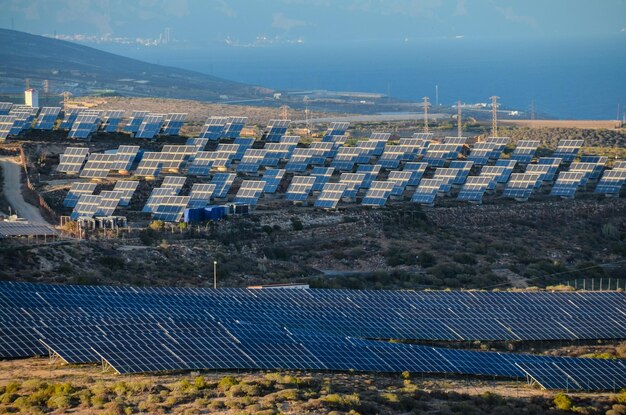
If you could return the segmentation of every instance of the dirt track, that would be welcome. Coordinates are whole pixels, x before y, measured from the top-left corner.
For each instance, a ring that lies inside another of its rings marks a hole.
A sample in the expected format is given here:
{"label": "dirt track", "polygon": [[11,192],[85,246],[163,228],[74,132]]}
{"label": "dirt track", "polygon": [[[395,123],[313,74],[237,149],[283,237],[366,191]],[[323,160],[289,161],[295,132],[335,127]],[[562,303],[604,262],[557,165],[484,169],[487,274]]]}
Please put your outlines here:
{"label": "dirt track", "polygon": [[0,166],[2,167],[4,179],[4,194],[12,209],[13,213],[17,212],[18,216],[27,220],[31,223],[44,224],[48,224],[41,215],[38,208],[30,204],[25,201],[21,192],[21,168],[15,157],[0,157]]}

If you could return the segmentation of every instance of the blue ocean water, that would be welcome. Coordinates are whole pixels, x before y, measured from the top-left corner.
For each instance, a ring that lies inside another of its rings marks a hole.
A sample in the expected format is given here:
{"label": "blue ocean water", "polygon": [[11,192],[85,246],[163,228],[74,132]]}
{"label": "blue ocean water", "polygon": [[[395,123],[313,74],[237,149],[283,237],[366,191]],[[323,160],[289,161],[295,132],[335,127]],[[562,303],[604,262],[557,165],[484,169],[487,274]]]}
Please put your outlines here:
{"label": "blue ocean water", "polygon": [[394,97],[417,101],[426,95],[435,103],[435,84],[439,87],[439,104],[453,104],[458,99],[468,103],[488,102],[490,96],[497,94],[503,107],[528,110],[533,100],[537,112],[564,119],[616,119],[619,101],[626,108],[626,35],[591,39],[532,40],[484,40],[452,39],[381,44],[371,42],[330,45],[273,45],[261,47],[178,47],[111,51],[151,62],[194,70],[241,82],[265,86],[281,90],[296,90],[319,89],[389,93]]}

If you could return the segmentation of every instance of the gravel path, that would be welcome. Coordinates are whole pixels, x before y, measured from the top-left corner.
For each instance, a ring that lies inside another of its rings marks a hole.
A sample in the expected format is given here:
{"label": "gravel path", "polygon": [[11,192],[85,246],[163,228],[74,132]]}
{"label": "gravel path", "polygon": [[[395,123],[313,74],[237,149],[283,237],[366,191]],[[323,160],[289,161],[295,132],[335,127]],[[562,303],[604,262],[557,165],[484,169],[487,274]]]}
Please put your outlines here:
{"label": "gravel path", "polygon": [[17,212],[18,217],[25,219],[30,223],[37,224],[48,224],[41,215],[38,208],[26,202],[23,197],[21,190],[21,168],[17,160],[12,157],[0,157],[0,165],[2,168],[4,179],[4,194],[12,209],[13,214]]}

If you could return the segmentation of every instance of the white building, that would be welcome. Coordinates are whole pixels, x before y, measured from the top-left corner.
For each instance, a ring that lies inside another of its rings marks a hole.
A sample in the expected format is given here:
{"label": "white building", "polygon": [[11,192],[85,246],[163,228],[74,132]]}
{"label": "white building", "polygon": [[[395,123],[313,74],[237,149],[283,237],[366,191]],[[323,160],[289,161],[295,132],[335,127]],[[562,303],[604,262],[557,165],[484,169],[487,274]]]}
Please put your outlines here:
{"label": "white building", "polygon": [[39,107],[39,103],[38,92],[36,89],[28,89],[24,91],[25,99],[25,104],[26,106],[35,107]]}

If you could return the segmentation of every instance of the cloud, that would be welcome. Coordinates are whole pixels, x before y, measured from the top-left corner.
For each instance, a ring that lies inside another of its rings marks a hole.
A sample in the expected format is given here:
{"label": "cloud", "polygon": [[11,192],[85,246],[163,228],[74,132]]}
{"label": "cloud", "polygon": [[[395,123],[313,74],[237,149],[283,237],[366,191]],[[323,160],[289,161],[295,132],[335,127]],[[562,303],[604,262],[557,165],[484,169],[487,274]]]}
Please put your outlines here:
{"label": "cloud", "polygon": [[296,19],[289,18],[282,13],[278,13],[273,15],[272,27],[285,30],[289,30],[296,27],[306,26],[307,24],[305,21]]}

